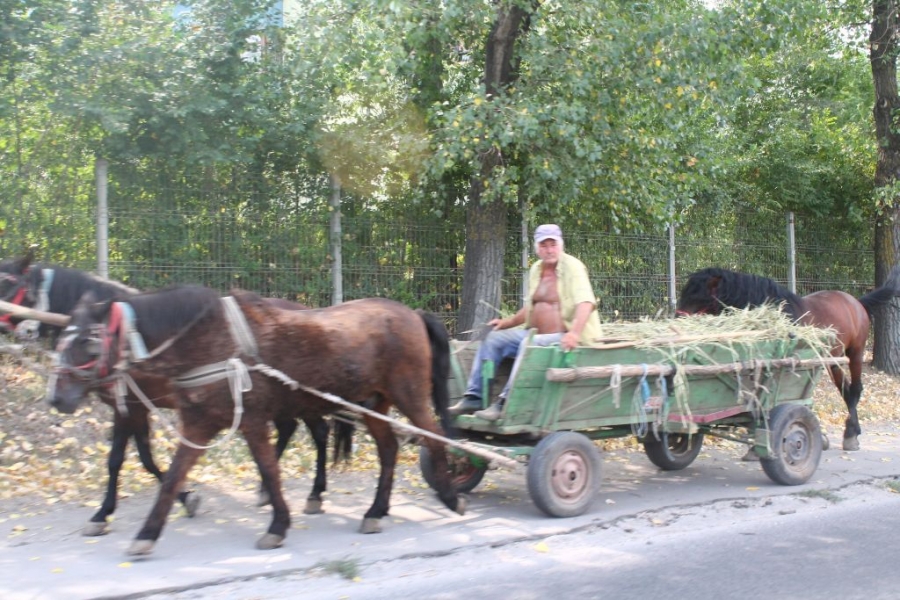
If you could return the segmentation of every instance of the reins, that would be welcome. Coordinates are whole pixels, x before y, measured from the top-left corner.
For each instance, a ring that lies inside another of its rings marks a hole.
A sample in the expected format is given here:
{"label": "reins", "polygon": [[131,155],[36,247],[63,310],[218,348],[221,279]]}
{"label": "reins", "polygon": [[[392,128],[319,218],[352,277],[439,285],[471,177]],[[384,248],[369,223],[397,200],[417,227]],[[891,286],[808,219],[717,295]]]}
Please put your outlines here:
{"label": "reins", "polygon": [[[186,438],[162,413],[143,392],[128,372],[128,365],[144,361],[159,355],[179,340],[201,319],[210,311],[206,308],[175,335],[149,353],[144,349],[145,357],[135,361],[128,358],[128,353],[123,353],[123,359],[115,366],[116,392],[117,397],[124,398],[126,386],[133,392],[149,411],[158,417],[176,436],[182,444],[197,450],[206,450],[228,442],[239,428],[244,411],[243,394],[252,390],[252,382],[249,371],[259,369],[247,366],[237,355],[223,361],[194,369],[184,375],[170,380],[174,385],[181,388],[201,387],[227,378],[234,403],[234,408],[231,426],[225,436],[217,442],[206,445],[199,445]],[[255,340],[243,315],[232,296],[221,298],[224,308],[229,330],[237,347],[236,355],[242,353],[256,357],[257,352]],[[143,349],[143,340],[135,329],[132,336],[127,337],[132,350],[137,343]]]}

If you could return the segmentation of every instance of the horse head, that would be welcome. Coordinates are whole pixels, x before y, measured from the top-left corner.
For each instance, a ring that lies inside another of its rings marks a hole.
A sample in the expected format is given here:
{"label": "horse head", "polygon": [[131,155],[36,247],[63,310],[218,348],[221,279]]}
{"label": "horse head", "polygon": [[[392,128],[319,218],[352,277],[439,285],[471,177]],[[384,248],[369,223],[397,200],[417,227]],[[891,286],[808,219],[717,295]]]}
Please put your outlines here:
{"label": "horse head", "polygon": [[723,282],[724,274],[723,270],[711,267],[692,273],[689,277],[680,294],[675,311],[676,316],[682,316],[694,314],[719,314],[722,309],[722,304],[719,299],[721,286]]}
{"label": "horse head", "polygon": [[98,302],[94,293],[89,291],[85,293],[71,314],[71,320],[60,337],[57,347],[57,361],[48,384],[47,398],[50,404],[62,413],[72,414],[91,390],[106,383],[111,383],[121,357],[125,340],[120,309],[110,300]]}
{"label": "horse head", "polygon": [[[30,279],[41,269],[30,269],[35,255],[32,248],[22,257],[0,261],[0,300],[25,307],[33,307],[37,301]],[[14,324],[11,315],[5,315],[0,318],[0,328],[11,330]]]}

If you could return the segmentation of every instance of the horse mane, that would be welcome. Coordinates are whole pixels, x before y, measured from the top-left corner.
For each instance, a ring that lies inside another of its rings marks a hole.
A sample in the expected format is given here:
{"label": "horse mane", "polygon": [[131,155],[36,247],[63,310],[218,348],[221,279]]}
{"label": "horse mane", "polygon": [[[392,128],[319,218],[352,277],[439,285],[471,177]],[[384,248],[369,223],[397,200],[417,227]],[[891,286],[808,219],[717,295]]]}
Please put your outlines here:
{"label": "horse mane", "polygon": [[178,285],[123,298],[133,306],[137,317],[138,328],[142,335],[152,338],[166,337],[202,320],[214,317],[221,317],[223,311],[219,292],[199,285]]}
{"label": "horse mane", "polygon": [[702,286],[705,290],[710,279],[719,278],[716,288],[715,297],[721,305],[738,308],[757,307],[766,304],[782,305],[782,310],[795,321],[803,314],[801,297],[769,278],[716,267],[711,267],[696,272],[690,276],[689,282]]}
{"label": "horse mane", "polygon": [[32,266],[28,272],[29,288],[36,299],[44,280],[43,269],[53,269],[53,278],[49,296],[51,312],[66,314],[70,313],[77,304],[80,298],[88,291],[93,292],[97,301],[104,301],[112,299],[120,299],[137,294],[139,291],[123,284],[97,276],[87,271],[38,263]]}

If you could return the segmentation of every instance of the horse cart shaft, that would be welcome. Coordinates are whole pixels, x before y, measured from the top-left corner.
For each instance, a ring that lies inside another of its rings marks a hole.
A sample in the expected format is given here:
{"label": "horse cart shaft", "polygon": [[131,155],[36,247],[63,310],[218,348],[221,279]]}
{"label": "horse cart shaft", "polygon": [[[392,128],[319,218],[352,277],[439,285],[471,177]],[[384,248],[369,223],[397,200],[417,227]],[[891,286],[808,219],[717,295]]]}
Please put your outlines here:
{"label": "horse cart shaft", "polygon": [[[766,474],[778,484],[795,485],[806,482],[817,468],[823,445],[821,430],[811,407],[813,391],[825,367],[846,365],[846,359],[823,356],[821,350],[796,337],[739,342],[745,336],[728,334],[717,341],[649,344],[613,343],[592,347],[580,347],[566,354],[557,347],[528,346],[504,404],[501,419],[490,422],[469,414],[457,417],[455,423],[469,444],[480,445],[527,463],[529,493],[537,506],[551,516],[572,516],[585,512],[597,494],[600,480],[600,454],[594,441],[634,435],[642,443],[650,461],[663,470],[680,470],[690,465],[700,452],[704,436],[712,435],[745,443],[757,455]],[[477,342],[455,343],[449,386],[452,398],[464,396],[467,376],[477,351]],[[451,451],[456,460],[451,464],[458,490],[469,491],[479,483],[490,462],[468,454]],[[496,365],[493,388],[499,389],[509,376],[509,364]],[[421,461],[428,481],[428,456]],[[485,388],[483,398],[490,398],[490,390]]]}

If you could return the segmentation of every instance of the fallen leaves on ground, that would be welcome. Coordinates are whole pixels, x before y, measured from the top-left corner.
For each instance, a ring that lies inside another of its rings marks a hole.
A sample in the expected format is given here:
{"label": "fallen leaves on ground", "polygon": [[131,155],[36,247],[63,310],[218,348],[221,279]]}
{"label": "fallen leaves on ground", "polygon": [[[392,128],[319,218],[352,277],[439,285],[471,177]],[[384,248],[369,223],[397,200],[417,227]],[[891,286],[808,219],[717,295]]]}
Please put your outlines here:
{"label": "fallen leaves on ground", "polygon": [[[50,409],[43,401],[45,382],[43,378],[17,364],[11,358],[0,358],[0,392],[4,401],[0,405],[0,501],[12,499],[27,500],[30,506],[70,502],[92,507],[99,505],[107,480],[106,460],[110,447],[113,409],[93,399],[73,415],[64,415]],[[231,489],[255,490],[260,479],[242,439],[237,437],[206,452],[190,475],[190,482],[227,486]],[[900,378],[879,372],[867,365],[864,374],[865,390],[858,410],[864,433],[860,443],[866,444],[866,423],[900,422]],[[814,410],[833,443],[839,446],[847,408],[827,374],[823,374],[814,393]],[[311,479],[315,466],[315,450],[308,432],[301,426],[281,462],[283,479]],[[128,497],[156,484],[155,478],[143,469],[132,442],[129,447],[120,478],[120,497]],[[328,465],[331,470],[369,471],[378,469],[377,453],[371,439],[361,427],[355,435],[355,450],[351,463]],[[153,449],[157,464],[165,469],[178,442],[167,426],[153,417]],[[641,449],[635,438],[631,436],[601,442],[605,449]],[[419,451],[414,443],[401,446],[400,464],[416,465]],[[176,422],[175,413],[167,413],[167,419]],[[710,444],[723,443],[708,437]]]}

